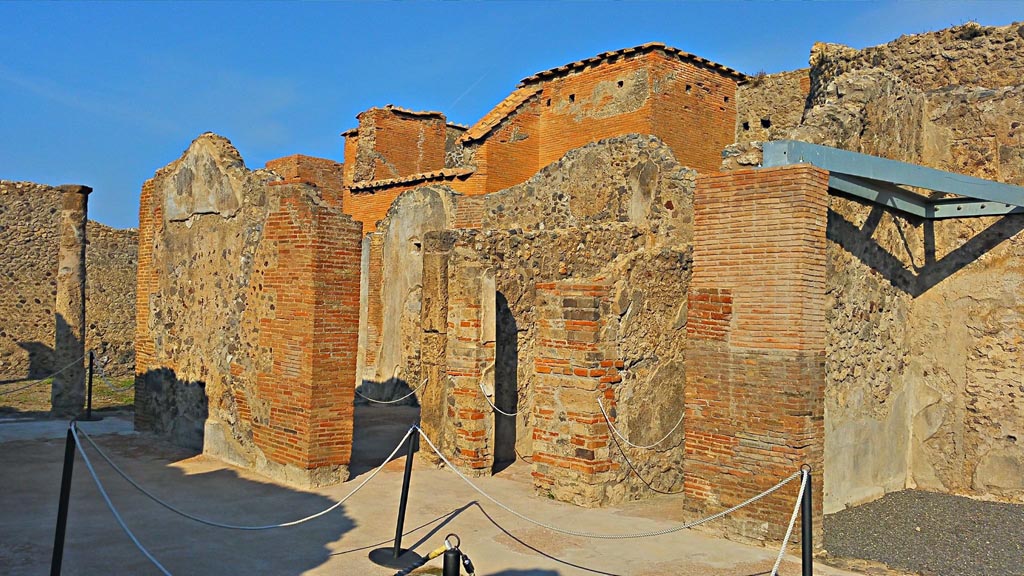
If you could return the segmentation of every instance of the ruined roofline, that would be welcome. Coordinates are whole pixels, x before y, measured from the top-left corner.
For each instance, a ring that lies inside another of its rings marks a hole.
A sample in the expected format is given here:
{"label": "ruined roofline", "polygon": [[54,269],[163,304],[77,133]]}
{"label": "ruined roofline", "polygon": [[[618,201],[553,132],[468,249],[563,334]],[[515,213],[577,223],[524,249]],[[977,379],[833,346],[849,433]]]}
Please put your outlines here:
{"label": "ruined roofline", "polygon": [[746,74],[707,59],[686,52],[659,42],[651,42],[636,46],[613,51],[604,52],[598,55],[534,74],[521,80],[517,87],[520,88],[556,77],[564,76],[570,73],[587,67],[611,62],[623,56],[639,55],[659,51],[681,60],[697,64],[723,73],[740,81],[747,78]]}
{"label": "ruined roofline", "polygon": [[[444,113],[437,111],[420,111],[408,109],[391,104],[388,104],[382,107],[372,107],[357,114],[355,118],[360,119],[363,115],[373,111],[382,110],[392,112],[411,117],[429,117],[445,119]],[[358,134],[358,126],[344,131],[339,134],[344,137]],[[446,122],[446,125],[460,126]]]}
{"label": "ruined roofline", "polygon": [[488,134],[504,120],[542,90],[541,86],[520,87],[505,98],[483,117],[459,137],[458,142],[464,144],[482,138]]}
{"label": "ruined roofline", "polygon": [[439,180],[449,180],[470,175],[476,171],[472,168],[447,168],[439,170],[414,174],[398,178],[375,180],[351,185],[349,189],[354,193],[389,187],[396,185]]}

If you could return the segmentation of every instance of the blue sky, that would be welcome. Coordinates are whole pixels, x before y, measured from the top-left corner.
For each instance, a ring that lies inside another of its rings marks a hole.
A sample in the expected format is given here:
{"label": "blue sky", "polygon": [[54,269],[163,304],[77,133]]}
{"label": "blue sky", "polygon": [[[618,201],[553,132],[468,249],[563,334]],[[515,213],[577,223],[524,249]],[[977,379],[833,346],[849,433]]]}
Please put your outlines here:
{"label": "blue sky", "polygon": [[101,3],[0,2],[0,175],[0,179],[87,184],[95,189],[90,201],[90,218],[117,227],[137,226],[139,187],[160,167],[176,159],[196,135],[211,130],[232,139],[250,167],[261,167],[268,159],[298,153],[341,160],[343,142],[338,133],[356,125],[355,115],[366,108],[387,104],[446,112],[450,121],[471,125],[501,99],[525,76],[605,51],[652,41],[664,42],[748,73],[781,71],[805,66],[814,41],[838,42],[860,48],[883,43],[900,36],[973,21],[994,26],[1024,20],[1024,1],[987,2],[532,2],[467,2],[205,3],[191,2]]}

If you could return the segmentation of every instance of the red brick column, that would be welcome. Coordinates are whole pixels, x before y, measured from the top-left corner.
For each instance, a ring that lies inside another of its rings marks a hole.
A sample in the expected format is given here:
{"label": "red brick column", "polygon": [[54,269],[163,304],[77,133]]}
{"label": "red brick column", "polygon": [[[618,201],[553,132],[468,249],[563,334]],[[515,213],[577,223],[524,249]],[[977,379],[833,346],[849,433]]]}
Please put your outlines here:
{"label": "red brick column", "polygon": [[485,310],[494,307],[485,307],[483,299],[489,296],[494,301],[493,276],[488,295],[485,291],[484,271],[481,265],[468,262],[456,270],[457,280],[450,283],[448,289],[447,346],[446,350],[447,370],[451,394],[447,411],[447,426],[453,428],[444,435],[450,438],[454,445],[448,448],[455,462],[467,472],[483,475],[489,473],[493,464],[493,415],[480,389],[480,382],[485,376],[485,370],[494,363],[494,341],[485,337],[484,323],[489,320],[493,325],[494,319],[484,317]]}
{"label": "red brick column", "polygon": [[533,472],[534,486],[539,492],[583,506],[596,506],[604,501],[606,488],[615,478],[618,463],[612,460],[609,431],[597,403],[599,393],[608,401],[614,399],[612,384],[622,381],[617,369],[623,366],[616,353],[614,342],[606,341],[602,319],[609,313],[609,282],[597,280],[590,283],[570,282],[537,283],[537,339],[534,392]]}
{"label": "red brick column", "polygon": [[[687,508],[700,516],[730,507],[768,488],[806,463],[815,468],[816,526],[820,531],[823,430],[825,315],[824,290],[828,173],[807,165],[700,176],[694,199],[694,265],[689,297],[685,434]],[[725,519],[726,529],[753,538],[782,539],[799,486],[796,481],[779,492]]]}
{"label": "red brick column", "polygon": [[264,239],[277,248],[277,265],[266,272],[264,289],[275,297],[275,316],[263,320],[259,344],[273,350],[270,370],[257,374],[258,396],[271,405],[267,422],[253,422],[254,440],[270,461],[293,468],[300,483],[321,484],[345,478],[351,450],[353,417],[352,409],[358,336],[361,225],[338,210],[316,204],[300,186],[280,186],[279,205],[269,212]]}

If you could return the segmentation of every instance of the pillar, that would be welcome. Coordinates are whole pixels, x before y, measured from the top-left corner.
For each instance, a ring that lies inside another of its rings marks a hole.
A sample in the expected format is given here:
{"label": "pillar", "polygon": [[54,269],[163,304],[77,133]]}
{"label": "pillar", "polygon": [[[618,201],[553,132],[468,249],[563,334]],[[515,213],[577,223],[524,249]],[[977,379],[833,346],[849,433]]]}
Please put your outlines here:
{"label": "pillar", "polygon": [[54,366],[55,371],[66,368],[54,376],[51,391],[51,413],[57,417],[74,417],[81,413],[85,398],[85,374],[83,358],[85,353],[85,263],[87,208],[88,196],[92,191],[90,187],[79,185],[63,185],[58,188],[62,197],[62,205],[59,223],[59,241],[56,303],[55,308],[56,320]]}

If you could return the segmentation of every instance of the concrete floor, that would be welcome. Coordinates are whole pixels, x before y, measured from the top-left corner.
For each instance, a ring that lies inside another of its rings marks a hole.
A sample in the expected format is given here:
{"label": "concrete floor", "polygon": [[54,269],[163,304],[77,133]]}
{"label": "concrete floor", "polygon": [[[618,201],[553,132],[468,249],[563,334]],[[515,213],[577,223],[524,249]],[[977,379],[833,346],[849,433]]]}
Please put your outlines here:
{"label": "concrete floor", "polygon": [[[458,533],[480,576],[553,576],[583,574],[646,576],[690,574],[744,576],[768,573],[777,551],[739,544],[690,531],[641,540],[618,541],[594,540],[558,535],[522,521],[483,499],[448,470],[437,470],[417,461],[414,469],[404,544],[423,554],[440,544],[446,533]],[[116,476],[97,456],[90,455],[111,498],[138,538],[173,574],[296,574],[389,575],[395,572],[369,563],[368,551],[391,543],[405,459],[393,460],[373,481],[336,511],[300,526],[263,532],[230,531],[200,525],[173,514],[148,500]],[[314,491],[298,491],[218,461],[178,449],[150,436],[131,433],[128,418],[81,424],[126,472],[157,495],[197,515],[229,523],[264,524],[285,521],[319,511],[348,493],[397,442],[416,415],[415,408],[359,408],[362,432],[356,439],[354,469],[361,475],[341,485]],[[0,572],[12,575],[46,574],[51,557],[66,423],[51,421],[44,424],[0,421]],[[493,478],[479,479],[478,484],[495,498],[528,515],[559,526],[609,533],[653,530],[680,524],[682,517],[671,496],[592,511],[532,496],[528,464],[519,462]],[[63,574],[158,574],[116,525],[79,457],[75,469]],[[798,558],[789,556],[781,573],[788,576],[800,573]],[[816,575],[833,576],[856,574],[816,564]]]}

